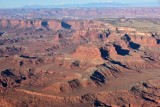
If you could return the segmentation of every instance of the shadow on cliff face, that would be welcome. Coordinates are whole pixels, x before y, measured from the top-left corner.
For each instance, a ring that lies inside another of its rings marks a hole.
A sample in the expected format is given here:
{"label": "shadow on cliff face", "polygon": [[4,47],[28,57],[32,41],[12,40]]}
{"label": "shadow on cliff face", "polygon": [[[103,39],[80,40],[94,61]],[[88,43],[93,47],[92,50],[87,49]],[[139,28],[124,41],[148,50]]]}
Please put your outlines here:
{"label": "shadow on cliff face", "polygon": [[111,34],[109,28],[108,31],[105,32],[105,34],[100,34],[98,35],[99,39],[108,38],[110,35]]}
{"label": "shadow on cliff face", "polygon": [[68,85],[69,84],[71,88],[80,88],[82,85],[78,79],[73,79],[75,80],[68,81]]}
{"label": "shadow on cliff face", "polygon": [[120,70],[113,67],[111,67],[104,63],[104,64],[101,65],[103,66],[111,71],[118,72],[116,73],[120,72]]}
{"label": "shadow on cliff face", "polygon": [[30,21],[30,23],[33,27],[34,22],[35,21]]}
{"label": "shadow on cliff face", "polygon": [[157,44],[160,44],[160,39],[157,39]]}
{"label": "shadow on cliff face", "polygon": [[102,39],[103,39],[103,35],[101,34],[99,34],[99,38]]}
{"label": "shadow on cliff face", "polygon": [[124,68],[128,68],[127,69],[129,68],[127,66],[122,64],[121,62],[115,61],[112,60],[111,63],[118,65]]}
{"label": "shadow on cliff face", "polygon": [[125,41],[126,42],[130,42],[131,41],[131,37],[130,39],[129,35],[125,34],[121,39]]}
{"label": "shadow on cliff face", "polygon": [[77,60],[73,62],[72,63],[70,67],[73,68],[79,68],[80,66],[80,62],[81,61]]}
{"label": "shadow on cliff face", "polygon": [[10,70],[6,69],[7,70],[2,71],[1,75],[4,76],[10,77],[11,76],[15,76]]}
{"label": "shadow on cliff face", "polygon": [[129,42],[130,49],[131,48],[137,50],[140,48],[140,45],[133,42]]}
{"label": "shadow on cliff face", "polygon": [[6,32],[0,32],[0,38],[2,35]]}
{"label": "shadow on cliff face", "polygon": [[48,28],[48,22],[46,21],[42,21],[41,23],[41,27],[42,26],[46,28]]}
{"label": "shadow on cliff face", "polygon": [[156,33],[151,35],[153,36],[152,37],[156,39],[158,45],[159,43],[160,45],[160,39],[158,34]]}
{"label": "shadow on cliff face", "polygon": [[10,87],[15,87],[20,85],[22,81],[26,80],[27,77],[21,74],[22,73],[15,75],[17,74],[14,74],[12,70],[8,69],[1,71],[0,76],[0,88],[1,88],[5,87],[3,88],[7,87],[12,88]]}
{"label": "shadow on cliff face", "polygon": [[62,27],[66,29],[71,29],[71,25],[67,24],[66,22],[62,21],[61,24]]}
{"label": "shadow on cliff face", "polygon": [[3,87],[7,87],[7,82],[3,81],[1,81],[1,83]]}
{"label": "shadow on cliff face", "polygon": [[111,33],[110,29],[108,29],[106,33],[106,38],[108,38],[109,37]]}
{"label": "shadow on cliff face", "polygon": [[129,43],[129,47],[133,49],[138,50],[140,47],[140,45],[133,42],[132,42],[130,37],[128,36],[130,35],[125,34],[121,39],[125,41],[127,43]]}
{"label": "shadow on cliff face", "polygon": [[129,50],[122,49],[121,46],[115,45],[114,46],[117,53],[118,54],[124,56],[129,55]]}
{"label": "shadow on cliff face", "polygon": [[105,60],[107,60],[108,55],[109,57],[108,51],[102,48],[100,48],[101,57]]}
{"label": "shadow on cliff face", "polygon": [[24,55],[20,55],[21,58],[32,59],[36,59],[37,57],[26,56]]}
{"label": "shadow on cliff face", "polygon": [[94,107],[110,107],[112,106],[108,106],[104,103],[97,100],[95,100],[94,103]]}
{"label": "shadow on cliff face", "polygon": [[98,84],[102,83],[105,84],[105,78],[100,72],[96,71],[90,76],[90,79],[94,81]]}

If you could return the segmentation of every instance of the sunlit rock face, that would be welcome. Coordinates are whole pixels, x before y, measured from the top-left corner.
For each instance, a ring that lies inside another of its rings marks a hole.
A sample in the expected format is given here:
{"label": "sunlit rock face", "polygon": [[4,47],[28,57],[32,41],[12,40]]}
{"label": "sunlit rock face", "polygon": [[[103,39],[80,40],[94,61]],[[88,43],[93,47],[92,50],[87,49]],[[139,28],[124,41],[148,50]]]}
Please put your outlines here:
{"label": "sunlit rock face", "polygon": [[78,60],[82,61],[84,63],[98,64],[102,64],[103,62],[103,58],[102,60],[101,54],[99,48],[98,48],[95,46],[79,46],[76,50],[74,54],[73,53],[73,57],[77,59]]}

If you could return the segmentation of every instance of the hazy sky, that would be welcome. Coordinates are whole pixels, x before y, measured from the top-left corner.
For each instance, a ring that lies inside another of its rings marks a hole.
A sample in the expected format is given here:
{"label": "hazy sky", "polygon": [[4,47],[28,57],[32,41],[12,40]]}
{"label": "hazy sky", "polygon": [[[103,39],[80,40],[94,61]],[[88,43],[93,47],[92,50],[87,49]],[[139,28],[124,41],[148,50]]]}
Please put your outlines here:
{"label": "hazy sky", "polygon": [[106,1],[113,2],[118,2],[125,3],[140,2],[140,3],[147,2],[155,2],[159,3],[158,1],[160,0],[0,0],[0,8],[11,8],[22,7],[28,5],[48,5],[63,4],[81,4],[93,2],[108,2]]}

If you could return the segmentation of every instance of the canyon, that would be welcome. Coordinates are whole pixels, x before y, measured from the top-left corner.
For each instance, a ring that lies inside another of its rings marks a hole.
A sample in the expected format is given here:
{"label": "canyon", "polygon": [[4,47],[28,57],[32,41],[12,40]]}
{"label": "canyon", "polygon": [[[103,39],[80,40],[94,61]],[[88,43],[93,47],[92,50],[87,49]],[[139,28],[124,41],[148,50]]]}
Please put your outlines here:
{"label": "canyon", "polygon": [[[157,19],[151,19],[146,16],[146,18],[138,19],[121,17],[116,19],[116,24],[114,19],[105,18],[91,19],[86,19],[79,17],[81,19],[66,18],[66,19],[43,17],[38,19],[36,18],[39,14],[34,15],[29,19],[25,18],[21,18],[21,16],[11,17],[12,15],[5,14],[5,11],[0,11],[3,15],[0,20],[0,107],[7,107],[67,107],[156,107],[160,106],[160,37],[160,33],[158,30],[152,31],[147,31],[147,27],[144,32],[144,30],[134,27],[129,24],[130,27],[117,25],[119,24],[132,23],[136,24],[139,20],[145,24],[148,22],[152,23],[152,26],[148,25],[151,28],[159,25],[160,21]],[[86,14],[78,10],[81,14],[76,13],[77,9],[76,9],[69,14],[75,13],[73,15],[77,14],[80,15]],[[70,9],[63,10],[63,16],[70,13],[65,13]],[[61,10],[53,11],[51,12],[57,14]],[[151,9],[157,13],[159,13],[156,10],[160,8]],[[97,16],[97,14],[90,11],[93,15]],[[39,12],[43,10],[36,10],[33,12]],[[145,14],[146,9],[142,9]],[[14,10],[5,10],[9,12]],[[89,16],[93,18],[92,15],[87,15]]]}

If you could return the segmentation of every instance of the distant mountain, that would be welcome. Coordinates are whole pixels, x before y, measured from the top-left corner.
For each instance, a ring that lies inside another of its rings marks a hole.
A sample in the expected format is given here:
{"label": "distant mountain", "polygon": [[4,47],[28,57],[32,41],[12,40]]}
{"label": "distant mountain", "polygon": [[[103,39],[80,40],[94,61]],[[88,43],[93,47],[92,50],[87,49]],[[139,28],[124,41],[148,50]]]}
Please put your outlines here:
{"label": "distant mountain", "polygon": [[130,6],[134,7],[160,7],[160,3],[158,2],[145,2],[143,3],[135,3]]}
{"label": "distant mountain", "polygon": [[91,2],[93,3],[83,4],[67,4],[53,5],[44,6],[40,5],[30,5],[23,7],[26,8],[79,8],[83,7],[88,8],[95,7],[99,8],[104,7],[127,7],[128,5],[129,4],[125,4],[117,2]]}
{"label": "distant mountain", "polygon": [[93,3],[83,4],[67,4],[51,5],[44,5],[46,6],[38,5],[28,5],[23,8],[83,8],[83,7],[87,8],[91,8],[95,7],[96,8],[111,7],[160,7],[160,4],[156,2],[147,2],[141,3],[143,2],[139,3],[130,3],[126,4],[128,3],[113,2],[91,2]]}

